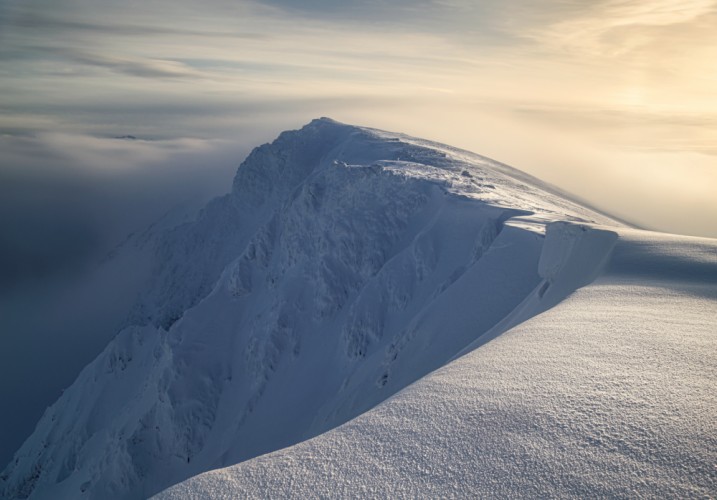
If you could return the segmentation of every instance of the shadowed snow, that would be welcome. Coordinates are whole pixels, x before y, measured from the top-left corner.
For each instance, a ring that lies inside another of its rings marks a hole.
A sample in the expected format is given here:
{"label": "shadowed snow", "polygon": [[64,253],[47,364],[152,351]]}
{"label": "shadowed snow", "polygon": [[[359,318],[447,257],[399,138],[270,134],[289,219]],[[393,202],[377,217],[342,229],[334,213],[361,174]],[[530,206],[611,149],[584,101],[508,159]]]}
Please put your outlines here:
{"label": "shadowed snow", "polygon": [[[59,497],[118,498],[145,497],[201,472],[241,462],[313,438],[358,416],[465,351],[550,308],[601,273],[614,246],[619,223],[574,202],[539,181],[506,166],[474,154],[400,135],[320,119],[255,149],[238,170],[231,193],[209,203],[193,221],[154,228],[127,241],[105,265],[105,270],[131,270],[141,295],[131,310],[130,323],[48,411],[0,478],[1,492],[10,497],[55,498]],[[428,440],[421,461],[431,461]],[[376,422],[387,434],[398,428]]]}
{"label": "shadowed snow", "polygon": [[156,496],[162,499],[285,497],[319,498],[476,497],[713,497],[717,492],[717,425],[714,417],[717,401],[713,388],[717,375],[717,339],[713,320],[717,315],[717,241],[619,229],[619,238],[603,275],[553,308],[420,380],[381,405],[334,430],[298,445],[233,466],[199,475]]}

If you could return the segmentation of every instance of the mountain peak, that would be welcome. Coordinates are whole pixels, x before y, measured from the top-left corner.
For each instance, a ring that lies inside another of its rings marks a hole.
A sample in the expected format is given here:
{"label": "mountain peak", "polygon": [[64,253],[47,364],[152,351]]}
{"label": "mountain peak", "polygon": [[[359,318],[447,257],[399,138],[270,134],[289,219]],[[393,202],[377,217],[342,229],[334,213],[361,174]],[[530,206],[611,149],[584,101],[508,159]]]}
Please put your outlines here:
{"label": "mountain peak", "polygon": [[346,125],[333,119],[328,117],[319,117],[312,120],[311,120],[310,124],[316,124],[320,123],[325,124],[342,125]]}
{"label": "mountain peak", "polygon": [[[130,322],[49,410],[3,474],[0,493],[8,497],[78,497],[82,492],[96,498],[141,498],[219,464],[236,463],[313,436],[346,422],[444,363],[501,322],[539,289],[538,305],[554,299],[550,284],[560,272],[562,261],[549,260],[550,278],[540,275],[544,225],[554,220],[611,222],[604,217],[549,191],[505,166],[467,152],[394,133],[342,124],[323,117],[255,149],[238,169],[231,194],[210,202],[194,221],[144,236],[131,251],[142,253],[147,269]],[[583,231],[559,231],[557,256],[569,256],[573,248],[582,248]],[[135,269],[134,262],[119,256],[112,261]],[[601,261],[581,265],[586,274]]]}

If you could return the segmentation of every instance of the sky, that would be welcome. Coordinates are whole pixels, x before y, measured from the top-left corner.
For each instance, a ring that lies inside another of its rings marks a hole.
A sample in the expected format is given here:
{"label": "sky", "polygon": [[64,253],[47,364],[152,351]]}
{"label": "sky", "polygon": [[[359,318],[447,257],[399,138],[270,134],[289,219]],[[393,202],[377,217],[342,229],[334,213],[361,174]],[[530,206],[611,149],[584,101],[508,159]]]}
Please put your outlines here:
{"label": "sky", "polygon": [[[0,0],[0,335],[0,350],[17,365],[37,356],[37,346],[52,332],[58,345],[72,333],[80,350],[84,328],[64,321],[55,299],[67,293],[55,284],[96,261],[128,234],[181,207],[194,207],[230,189],[235,170],[251,148],[321,116],[426,138],[461,147],[509,164],[569,191],[595,206],[641,226],[663,231],[717,237],[717,0],[482,0],[366,0],[359,2],[332,0],[204,0]],[[14,427],[0,419],[6,449],[0,449],[0,462],[4,462],[44,408],[75,375],[56,375],[55,393],[38,398],[6,392],[23,388],[0,370],[0,400],[35,406],[12,417],[29,428]],[[34,323],[24,320],[34,310]]]}
{"label": "sky", "polygon": [[[601,208],[642,226],[677,233],[717,236],[717,20],[717,3],[713,0],[502,1],[416,0],[346,2],[327,0],[211,1],[163,0],[0,0],[0,173],[32,189],[36,178],[48,176],[83,186],[93,210],[97,191],[124,179],[109,198],[118,202],[159,188],[163,202],[142,201],[135,209],[152,217],[164,207],[189,195],[182,189],[168,196],[162,189],[162,177],[193,186],[200,184],[204,194],[221,192],[247,151],[288,128],[296,128],[318,116],[417,135],[462,147],[509,164],[555,184]],[[109,239],[145,219],[117,220],[119,209],[109,207],[103,221],[117,229]]]}

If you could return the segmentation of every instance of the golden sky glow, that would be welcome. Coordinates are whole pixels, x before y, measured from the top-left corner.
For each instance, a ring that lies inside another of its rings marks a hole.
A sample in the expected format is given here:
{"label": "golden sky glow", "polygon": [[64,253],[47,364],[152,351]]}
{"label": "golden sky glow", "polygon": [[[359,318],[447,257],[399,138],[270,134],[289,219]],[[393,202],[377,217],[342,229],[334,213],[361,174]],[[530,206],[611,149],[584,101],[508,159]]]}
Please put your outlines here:
{"label": "golden sky glow", "polygon": [[56,137],[57,133],[102,138],[128,134],[159,140],[242,141],[248,146],[319,116],[405,132],[461,146],[510,164],[556,184],[626,218],[661,230],[717,236],[717,119],[717,3],[711,0],[642,0],[515,2],[453,0],[341,3],[327,1],[212,2],[164,1],[16,0],[0,3],[0,132],[6,134],[2,147],[13,148],[11,136]]}

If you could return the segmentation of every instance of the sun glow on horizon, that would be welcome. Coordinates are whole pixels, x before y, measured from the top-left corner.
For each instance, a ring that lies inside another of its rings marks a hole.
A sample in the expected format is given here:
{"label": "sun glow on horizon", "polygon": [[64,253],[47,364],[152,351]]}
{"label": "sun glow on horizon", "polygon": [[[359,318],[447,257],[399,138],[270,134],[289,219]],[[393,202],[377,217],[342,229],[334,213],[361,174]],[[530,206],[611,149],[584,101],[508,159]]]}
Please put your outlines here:
{"label": "sun glow on horizon", "polygon": [[[0,25],[0,109],[0,132],[11,136],[55,133],[107,137],[128,134],[165,140],[245,140],[248,147],[321,115],[381,128],[391,128],[462,146],[505,162],[574,191],[598,205],[653,226],[680,232],[679,224],[660,226],[662,218],[651,215],[659,198],[674,197],[674,208],[690,225],[695,217],[703,219],[702,232],[716,236],[717,203],[701,199],[699,209],[690,205],[695,177],[704,175],[704,164],[717,168],[717,29],[717,2],[710,0],[622,0],[549,2],[538,5],[526,0],[510,3],[421,0],[417,2],[373,3],[358,7],[319,0],[307,4],[283,0],[204,3],[153,1],[140,8],[105,1],[63,0],[50,4],[45,0],[4,3]],[[610,184],[624,181],[620,171],[636,173],[645,185],[636,192],[662,191],[662,195],[645,200],[644,208],[612,196]],[[651,167],[681,170],[668,194],[652,180]],[[604,163],[602,182],[580,182],[580,175],[592,180],[596,150]],[[683,166],[674,157],[682,154]]]}

